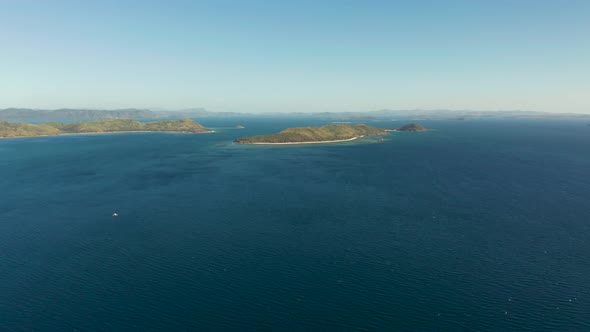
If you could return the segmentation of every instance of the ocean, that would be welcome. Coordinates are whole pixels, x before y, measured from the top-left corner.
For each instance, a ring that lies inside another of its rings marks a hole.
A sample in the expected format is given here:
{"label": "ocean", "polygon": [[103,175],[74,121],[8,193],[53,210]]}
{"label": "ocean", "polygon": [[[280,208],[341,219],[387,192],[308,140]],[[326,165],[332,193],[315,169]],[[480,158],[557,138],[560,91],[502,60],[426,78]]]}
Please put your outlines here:
{"label": "ocean", "polygon": [[[236,137],[278,132],[287,127],[330,123],[322,119],[254,118],[196,120],[218,132],[211,134],[146,133],[0,139],[0,331],[313,331],[590,331],[590,127],[580,120],[516,120],[419,121],[432,131],[416,133],[392,133],[385,142],[369,139],[333,144],[287,146],[251,146],[231,144]],[[397,127],[408,121],[368,121],[376,127]]]}

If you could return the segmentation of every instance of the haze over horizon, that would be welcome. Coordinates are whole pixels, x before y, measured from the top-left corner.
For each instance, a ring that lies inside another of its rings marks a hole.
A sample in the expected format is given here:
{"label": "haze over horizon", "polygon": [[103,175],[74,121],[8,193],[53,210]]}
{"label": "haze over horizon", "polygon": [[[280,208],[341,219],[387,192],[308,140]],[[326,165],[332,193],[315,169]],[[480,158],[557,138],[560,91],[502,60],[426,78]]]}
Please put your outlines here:
{"label": "haze over horizon", "polygon": [[336,112],[391,109],[518,110],[590,113],[590,41],[590,1],[443,1],[295,1],[272,3],[257,0],[235,4],[230,1],[130,1],[123,3],[112,1],[85,3],[73,1],[0,1],[0,61],[0,108],[19,107],[47,109],[68,108],[108,109],[123,108],[152,108],[175,109],[202,107],[212,111],[247,112]]}

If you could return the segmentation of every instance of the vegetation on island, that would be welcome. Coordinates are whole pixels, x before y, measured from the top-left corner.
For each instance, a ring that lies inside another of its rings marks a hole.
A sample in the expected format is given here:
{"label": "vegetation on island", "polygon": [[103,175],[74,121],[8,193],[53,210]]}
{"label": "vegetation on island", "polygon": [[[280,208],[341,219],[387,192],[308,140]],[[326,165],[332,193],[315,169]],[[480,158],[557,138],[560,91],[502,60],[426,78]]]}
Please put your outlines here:
{"label": "vegetation on island", "polygon": [[0,121],[0,137],[19,137],[52,136],[66,134],[93,133],[136,132],[144,131],[155,132],[173,132],[200,133],[209,132],[211,131],[198,123],[190,119],[146,122],[140,122],[129,119],[116,119],[91,122],[75,122],[71,123],[51,122],[38,124],[22,123],[12,123]]}
{"label": "vegetation on island", "polygon": [[396,131],[417,132],[420,131],[426,131],[427,129],[421,125],[417,123],[410,123],[412,124],[408,124],[396,129]]}
{"label": "vegetation on island", "polygon": [[386,135],[387,133],[384,129],[380,129],[363,124],[350,125],[352,124],[331,124],[320,127],[311,126],[307,127],[288,128],[276,134],[250,137],[237,139],[234,143],[244,144],[267,143],[303,143],[310,142],[333,141],[352,139],[359,137],[369,136]]}

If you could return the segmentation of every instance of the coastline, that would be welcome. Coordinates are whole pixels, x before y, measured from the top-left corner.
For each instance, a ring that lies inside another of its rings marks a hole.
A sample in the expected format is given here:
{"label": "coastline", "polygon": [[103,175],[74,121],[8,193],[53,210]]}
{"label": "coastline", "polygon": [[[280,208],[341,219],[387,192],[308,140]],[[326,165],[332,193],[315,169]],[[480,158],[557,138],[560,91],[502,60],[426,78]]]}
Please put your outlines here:
{"label": "coastline", "polygon": [[333,143],[341,142],[350,141],[360,138],[364,137],[362,136],[358,136],[348,139],[339,140],[321,141],[297,142],[272,143],[265,143],[261,142],[257,143],[238,143],[236,144],[253,145],[290,145],[311,144]]}
{"label": "coastline", "polygon": [[144,133],[166,133],[189,134],[201,134],[214,133],[215,131],[213,130],[201,132],[172,131],[147,131],[122,131],[100,132],[74,133],[63,133],[55,135],[46,135],[24,136],[0,137],[0,139],[20,139],[25,138],[48,137],[71,136],[82,135],[92,135],[115,134],[121,134]]}

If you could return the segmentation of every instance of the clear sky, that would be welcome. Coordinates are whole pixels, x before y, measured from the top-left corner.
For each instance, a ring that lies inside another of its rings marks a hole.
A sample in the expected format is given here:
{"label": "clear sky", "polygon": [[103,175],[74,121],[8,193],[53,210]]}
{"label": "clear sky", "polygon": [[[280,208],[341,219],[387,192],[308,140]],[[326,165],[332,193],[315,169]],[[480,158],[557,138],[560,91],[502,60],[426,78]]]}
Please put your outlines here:
{"label": "clear sky", "polygon": [[59,108],[63,107],[108,108],[145,107],[173,109],[203,107],[213,111],[261,112],[274,111],[357,111],[381,109],[512,109],[590,113],[590,0],[490,0],[324,1],[320,0],[176,1],[118,1],[0,0],[0,107]]}

